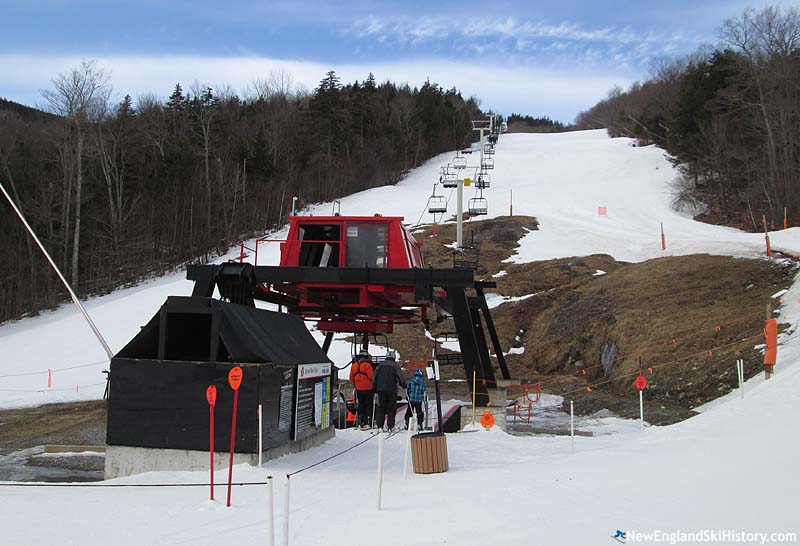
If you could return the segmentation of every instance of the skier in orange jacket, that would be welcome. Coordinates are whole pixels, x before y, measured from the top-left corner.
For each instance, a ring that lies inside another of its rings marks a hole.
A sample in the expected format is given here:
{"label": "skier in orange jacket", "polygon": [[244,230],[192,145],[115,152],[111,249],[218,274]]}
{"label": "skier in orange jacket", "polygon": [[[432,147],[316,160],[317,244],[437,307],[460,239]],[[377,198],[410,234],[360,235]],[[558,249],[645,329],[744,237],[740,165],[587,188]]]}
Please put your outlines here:
{"label": "skier in orange jacket", "polygon": [[358,425],[362,427],[369,427],[371,423],[373,400],[373,376],[374,372],[371,361],[371,357],[367,351],[361,350],[356,358],[352,363],[349,377],[355,386],[358,403]]}

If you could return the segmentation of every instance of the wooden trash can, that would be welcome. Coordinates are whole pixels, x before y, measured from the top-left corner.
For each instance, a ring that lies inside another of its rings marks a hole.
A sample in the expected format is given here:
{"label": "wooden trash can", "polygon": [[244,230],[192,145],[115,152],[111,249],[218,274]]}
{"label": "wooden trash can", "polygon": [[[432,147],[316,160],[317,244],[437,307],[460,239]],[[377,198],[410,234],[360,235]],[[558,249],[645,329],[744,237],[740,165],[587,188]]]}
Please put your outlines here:
{"label": "wooden trash can", "polygon": [[414,472],[422,474],[446,472],[449,468],[446,437],[445,434],[439,432],[414,434],[411,438],[412,460]]}

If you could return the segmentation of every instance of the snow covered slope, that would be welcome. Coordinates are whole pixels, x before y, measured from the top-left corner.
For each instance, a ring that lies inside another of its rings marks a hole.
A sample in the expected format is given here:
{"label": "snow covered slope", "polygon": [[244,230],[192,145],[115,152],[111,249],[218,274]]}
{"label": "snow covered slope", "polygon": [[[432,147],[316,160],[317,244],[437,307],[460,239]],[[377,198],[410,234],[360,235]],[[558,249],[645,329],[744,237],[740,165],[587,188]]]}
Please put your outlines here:
{"label": "snow covered slope", "polygon": [[[611,544],[614,531],[695,531],[798,532],[797,501],[800,443],[795,432],[800,404],[800,339],[791,333],[783,335],[774,378],[750,380],[743,401],[735,393],[706,406],[701,415],[679,424],[576,440],[574,456],[566,437],[512,437],[493,431],[448,436],[451,471],[442,475],[402,477],[403,435],[388,440],[383,512],[375,511],[375,439],[292,479],[290,543],[360,545]],[[665,224],[669,255],[702,252],[754,257],[763,256],[763,236],[697,223],[670,210],[669,184],[676,175],[658,148],[634,148],[628,139],[608,139],[603,131],[546,135],[503,135],[498,146],[492,188],[486,192],[492,216],[507,215],[512,187],[515,213],[539,217],[541,229],[526,236],[516,260],[521,261],[606,252],[621,260],[639,261],[660,256],[660,222]],[[243,546],[267,543],[265,487],[235,488],[233,509],[207,501],[205,488],[167,489],[21,489],[1,487],[0,526],[8,545],[81,544],[157,545],[212,544],[231,539]],[[0,378],[0,406],[11,406],[99,396],[102,391],[102,354],[75,310],[68,307],[0,328],[0,375],[35,372],[40,374]],[[87,306],[114,349],[120,348],[170,294],[188,294],[191,288],[181,273],[90,301]],[[442,155],[417,169],[396,186],[375,189],[342,199],[343,214],[400,214],[413,223],[420,217],[441,165],[450,159]],[[276,479],[276,521],[280,529],[285,474],[343,450],[368,437],[367,432],[345,431],[322,447],[269,462],[263,470],[237,466],[234,481],[261,481],[269,473]],[[146,474],[114,483],[203,482],[205,473]],[[795,327],[800,319],[800,288],[796,284],[785,296],[781,319]],[[800,253],[800,229],[772,233],[773,245]],[[53,372],[53,390],[46,389],[46,369],[88,363],[86,368]],[[318,205],[316,214],[330,213],[330,205]],[[598,207],[606,207],[607,217],[598,216]]]}

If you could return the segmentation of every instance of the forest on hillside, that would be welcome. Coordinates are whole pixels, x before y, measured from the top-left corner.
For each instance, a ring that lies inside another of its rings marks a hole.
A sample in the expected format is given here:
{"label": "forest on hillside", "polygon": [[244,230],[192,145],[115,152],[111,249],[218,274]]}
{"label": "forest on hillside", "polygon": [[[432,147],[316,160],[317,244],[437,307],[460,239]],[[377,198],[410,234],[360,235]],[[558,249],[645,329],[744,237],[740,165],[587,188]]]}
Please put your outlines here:
{"label": "forest on hillside", "polygon": [[767,7],[760,10],[747,9],[741,16],[726,20],[719,31],[719,45],[702,47],[694,53],[682,59],[661,59],[654,63],[651,77],[647,81],[634,83],[627,91],[617,87],[611,90],[606,98],[577,117],[576,128],[607,128],[610,135],[632,137],[644,144],[655,144],[665,149],[682,172],[676,197],[677,203],[695,206],[701,202],[722,222],[762,230],[762,213],[771,227],[782,227],[785,210],[792,225],[800,225],[800,9]]}
{"label": "forest on hillside", "polygon": [[[363,81],[344,84],[330,71],[312,92],[301,91],[288,73],[279,71],[254,81],[241,97],[225,86],[216,90],[199,84],[185,91],[179,84],[165,102],[151,95],[114,101],[108,73],[94,61],[86,61],[55,78],[43,95],[44,112],[5,101],[0,102],[0,177],[67,278],[82,295],[102,293],[170,269],[189,260],[225,251],[231,243],[284,223],[294,195],[308,203],[332,200],[361,190],[397,182],[406,172],[434,155],[463,146],[472,136],[470,120],[482,115],[475,100],[427,81],[419,87],[376,82],[371,74]],[[6,202],[0,218],[0,297],[0,322],[51,307],[64,300],[65,291]]]}
{"label": "forest on hillside", "polygon": [[547,116],[533,117],[535,116],[512,113],[506,120],[509,133],[545,133],[562,132],[570,130],[572,126],[568,126],[558,121],[553,120]]}

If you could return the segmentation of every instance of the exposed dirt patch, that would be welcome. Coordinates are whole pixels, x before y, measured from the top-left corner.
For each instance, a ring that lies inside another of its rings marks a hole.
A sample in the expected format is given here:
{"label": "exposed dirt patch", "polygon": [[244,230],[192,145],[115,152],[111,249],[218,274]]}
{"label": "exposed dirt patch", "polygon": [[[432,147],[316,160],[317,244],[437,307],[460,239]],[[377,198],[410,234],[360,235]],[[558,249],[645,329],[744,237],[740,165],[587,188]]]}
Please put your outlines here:
{"label": "exposed dirt patch", "polygon": [[641,362],[649,382],[647,396],[666,405],[674,404],[690,409],[728,392],[736,386],[735,359],[745,359],[745,373],[749,377],[761,371],[761,353],[753,347],[763,342],[762,330],[767,306],[777,303],[770,295],[790,285],[796,267],[789,261],[771,262],[702,255],[653,260],[639,264],[629,264],[605,275],[562,291],[544,307],[536,298],[502,306],[496,311],[497,323],[522,322],[519,344],[527,348],[524,355],[510,355],[509,362],[521,377],[545,377],[553,392],[565,392],[593,384],[611,395],[636,396],[632,384]]}
{"label": "exposed dirt patch", "polygon": [[[463,240],[465,246],[473,246],[477,249],[478,266],[476,273],[479,278],[499,272],[502,261],[513,255],[519,245],[519,240],[530,231],[538,230],[538,222],[535,217],[523,216],[499,217],[487,220],[471,220],[464,223]],[[470,251],[456,252],[450,246],[456,239],[456,224],[447,224],[437,226],[437,235],[433,236],[433,229],[430,225],[414,232],[417,240],[423,243],[423,253],[427,265],[436,268],[450,268],[454,266],[454,260],[468,260],[476,254]]]}
{"label": "exposed dirt patch", "polygon": [[0,455],[39,445],[50,444],[105,445],[106,433],[106,401],[101,401],[77,403],[54,404],[30,408],[0,410]]}

